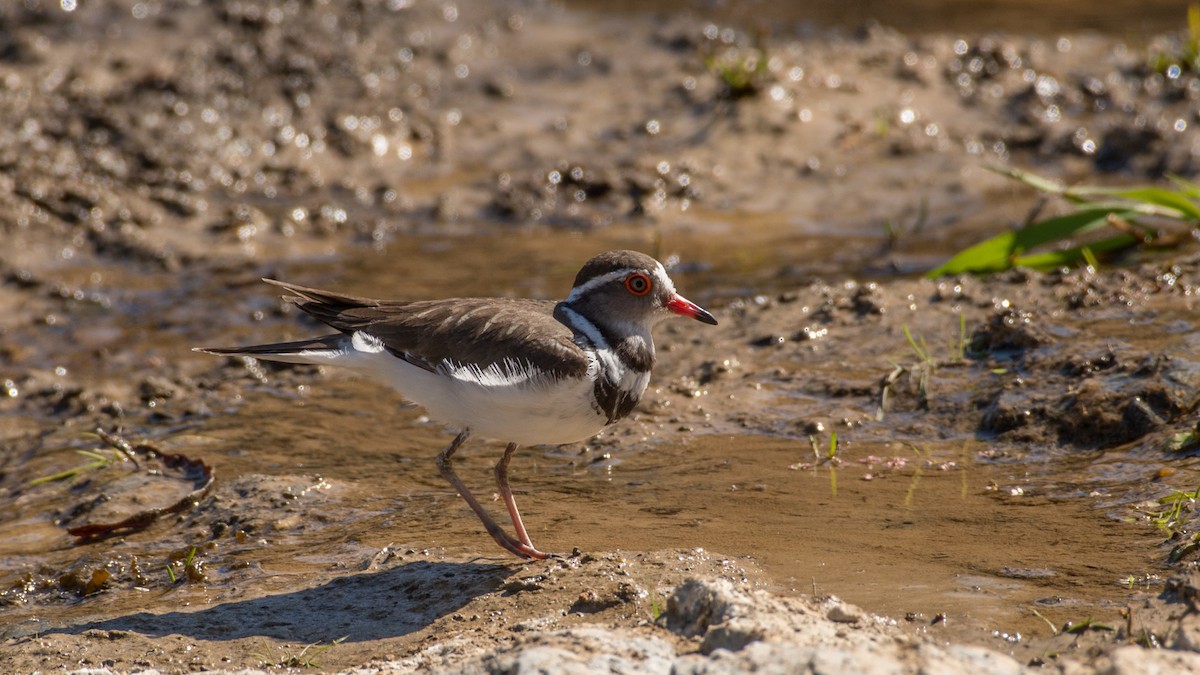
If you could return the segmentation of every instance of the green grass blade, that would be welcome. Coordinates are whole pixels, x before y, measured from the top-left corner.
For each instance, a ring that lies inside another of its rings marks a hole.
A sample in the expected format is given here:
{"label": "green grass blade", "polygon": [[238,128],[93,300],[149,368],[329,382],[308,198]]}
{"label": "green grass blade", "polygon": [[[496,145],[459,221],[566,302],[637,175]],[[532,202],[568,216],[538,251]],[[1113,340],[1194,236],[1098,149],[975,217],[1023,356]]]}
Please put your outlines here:
{"label": "green grass blade", "polygon": [[1193,182],[1175,174],[1167,174],[1167,178],[1171,180],[1179,189],[1186,196],[1194,200],[1200,200],[1200,183]]}
{"label": "green grass blade", "polygon": [[1052,218],[1023,227],[1015,232],[1017,248],[1015,252],[1019,254],[1041,245],[1060,241],[1070,236],[1091,231],[1107,224],[1109,215],[1115,215],[1125,219],[1132,215],[1129,211],[1109,208],[1083,210],[1063,216]]}
{"label": "green grass blade", "polygon": [[925,275],[930,278],[971,272],[979,274],[1002,271],[1011,267],[1010,258],[1015,250],[1016,232],[1009,230],[961,251]]}
{"label": "green grass blade", "polygon": [[1128,191],[1119,195],[1126,198],[1142,202],[1146,202],[1175,210],[1182,214],[1182,218],[1194,221],[1200,221],[1200,204],[1181,193],[1159,188],[1143,188]]}
{"label": "green grass blade", "polygon": [[928,353],[913,337],[907,324],[902,325],[903,332],[910,347],[917,356],[920,361],[925,362],[929,362],[930,360]]}
{"label": "green grass blade", "polygon": [[[1017,168],[989,165],[988,169],[1045,193],[1057,196],[1071,203],[1074,212],[1029,224],[1018,229],[1003,232],[959,252],[926,274],[927,278],[966,273],[984,274],[1007,270],[1015,266],[1049,269],[1085,260],[1094,267],[1096,262],[1095,254],[1111,252],[1158,239],[1158,225],[1145,223],[1144,217],[1173,221],[1191,227],[1200,226],[1200,184],[1178,176],[1167,175],[1174,184],[1173,189],[1150,186],[1114,187],[1086,185],[1067,187],[1056,181]],[[1097,242],[1046,252],[1053,244],[1065,244],[1074,236],[1107,227],[1120,233]],[[1200,16],[1200,5],[1194,5],[1195,12]]]}
{"label": "green grass blade", "polygon": [[1108,210],[1124,217],[1147,216],[1157,216],[1173,220],[1186,221],[1186,216],[1177,209],[1148,202],[1134,202],[1118,199],[1099,201],[1086,201],[1086,208],[1093,210]]}
{"label": "green grass blade", "polygon": [[[1086,203],[1094,207],[1100,207],[1093,198],[1099,196],[1117,197],[1136,202],[1164,207],[1175,213],[1155,213],[1171,217],[1193,219],[1200,219],[1200,205],[1193,200],[1200,199],[1200,186],[1175,176],[1168,176],[1181,188],[1181,192],[1152,187],[1129,188],[1125,187],[1083,186],[1065,187],[1057,182],[1023,170],[1009,167],[989,166],[990,170],[1019,181],[1040,191],[1061,196],[1076,203]],[[1117,202],[1111,204],[1111,208],[1130,208],[1134,205]],[[1110,203],[1102,206],[1109,207]]]}
{"label": "green grass blade", "polygon": [[1074,234],[1082,233],[1106,225],[1108,215],[1115,213],[1122,217],[1129,217],[1129,211],[1104,208],[1085,210],[1035,223],[1016,230],[1005,232],[966,249],[960,252],[927,274],[928,278],[965,273],[985,273],[1001,271],[1012,268],[1015,259],[1025,252],[1037,246],[1062,240]]}
{"label": "green grass blade", "polygon": [[996,165],[987,165],[986,168],[1001,175],[1011,178],[1044,192],[1062,195],[1067,189],[1059,183],[1030,172],[1015,168]]}
{"label": "green grass blade", "polygon": [[91,467],[93,465],[85,465],[54,474],[33,479],[28,482],[30,486],[39,485],[45,483],[68,479]]}
{"label": "green grass blade", "polygon": [[968,341],[966,331],[966,323],[965,314],[959,311],[959,334],[957,348],[956,361],[961,362],[965,360]]}
{"label": "green grass blade", "polygon": [[[90,462],[55,474],[34,479],[29,482],[30,486],[51,482],[69,479],[88,471],[106,466],[110,461],[107,457],[102,459]],[[82,451],[78,451],[82,454],[87,454]]]}
{"label": "green grass blade", "polygon": [[1123,234],[1098,241],[1066,249],[1017,257],[1014,261],[1014,265],[1044,271],[1071,265],[1081,260],[1085,260],[1089,252],[1092,255],[1112,252],[1135,246],[1142,242],[1138,238]]}

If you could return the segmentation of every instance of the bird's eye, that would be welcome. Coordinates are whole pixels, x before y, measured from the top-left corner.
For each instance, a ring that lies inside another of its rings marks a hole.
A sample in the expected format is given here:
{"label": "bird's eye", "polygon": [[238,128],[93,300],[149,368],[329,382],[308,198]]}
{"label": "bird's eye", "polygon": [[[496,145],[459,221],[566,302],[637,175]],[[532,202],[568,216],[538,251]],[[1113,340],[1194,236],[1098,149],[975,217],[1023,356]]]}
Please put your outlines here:
{"label": "bird's eye", "polygon": [[645,274],[635,273],[627,277],[625,281],[625,285],[628,291],[636,296],[643,296],[647,294],[651,288],[651,281]]}

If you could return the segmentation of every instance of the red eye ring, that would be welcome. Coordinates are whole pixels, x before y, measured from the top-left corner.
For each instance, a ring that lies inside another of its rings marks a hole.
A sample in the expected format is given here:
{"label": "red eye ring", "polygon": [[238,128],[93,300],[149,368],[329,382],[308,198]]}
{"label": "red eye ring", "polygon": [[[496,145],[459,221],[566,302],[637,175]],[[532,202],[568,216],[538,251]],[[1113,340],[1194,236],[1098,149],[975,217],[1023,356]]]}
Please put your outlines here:
{"label": "red eye ring", "polygon": [[628,276],[625,280],[625,285],[628,291],[632,294],[639,297],[644,296],[651,290],[652,284],[650,279],[645,274],[639,273],[635,273]]}

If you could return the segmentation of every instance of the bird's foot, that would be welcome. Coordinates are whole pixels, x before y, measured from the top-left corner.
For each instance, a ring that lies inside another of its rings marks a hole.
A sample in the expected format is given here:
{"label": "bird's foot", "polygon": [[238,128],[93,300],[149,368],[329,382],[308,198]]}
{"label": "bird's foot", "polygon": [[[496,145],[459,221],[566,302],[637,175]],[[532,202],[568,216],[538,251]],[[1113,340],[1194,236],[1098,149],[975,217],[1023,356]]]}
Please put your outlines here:
{"label": "bird's foot", "polygon": [[531,542],[523,542],[497,527],[495,529],[487,528],[489,533],[500,546],[517,556],[526,559],[538,560],[555,559],[565,557],[560,554],[543,552],[534,547]]}

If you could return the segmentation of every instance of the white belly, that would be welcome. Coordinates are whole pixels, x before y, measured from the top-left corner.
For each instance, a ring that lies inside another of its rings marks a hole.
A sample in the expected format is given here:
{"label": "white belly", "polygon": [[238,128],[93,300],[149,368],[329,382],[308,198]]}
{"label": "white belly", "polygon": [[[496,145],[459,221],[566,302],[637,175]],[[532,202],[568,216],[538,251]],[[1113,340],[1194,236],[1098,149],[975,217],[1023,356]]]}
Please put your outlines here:
{"label": "white belly", "polygon": [[397,358],[386,352],[368,352],[349,349],[337,352],[308,353],[305,362],[336,365],[357,370],[395,388],[407,399],[423,407],[434,420],[460,428],[469,428],[474,435],[524,445],[572,443],[587,439],[604,428],[607,418],[594,407],[593,383],[587,378],[559,381],[543,377],[522,379],[500,372],[479,373],[462,370],[451,374],[434,373]]}
{"label": "white belly", "polygon": [[606,424],[606,417],[595,409],[592,383],[585,379],[554,383],[548,381],[497,386],[437,375],[398,361],[405,368],[419,371],[417,376],[409,379],[415,388],[389,381],[406,397],[425,408],[432,418],[459,427],[469,427],[474,434],[493,439],[527,445],[572,443],[587,439],[602,430]]}

